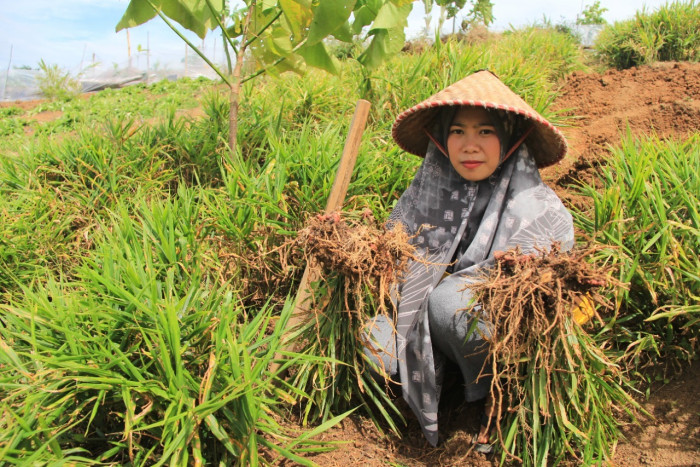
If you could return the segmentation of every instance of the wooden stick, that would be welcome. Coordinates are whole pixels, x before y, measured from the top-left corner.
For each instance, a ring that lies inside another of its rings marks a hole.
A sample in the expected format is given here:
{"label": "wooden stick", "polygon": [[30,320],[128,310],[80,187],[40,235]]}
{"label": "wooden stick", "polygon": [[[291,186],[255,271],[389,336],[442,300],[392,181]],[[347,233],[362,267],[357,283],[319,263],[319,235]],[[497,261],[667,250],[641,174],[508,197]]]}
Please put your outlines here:
{"label": "wooden stick", "polygon": [[325,209],[326,214],[340,210],[344,201],[352,174],[355,165],[363,131],[364,131],[371,104],[366,100],[360,99],[357,104],[346,141],[340,163]]}
{"label": "wooden stick", "polygon": [[[370,107],[370,103],[362,99],[358,101],[336,175],[325,209],[326,214],[340,210],[344,201],[355,164],[362,134],[364,130]],[[307,302],[312,293],[308,285],[318,279],[318,271],[316,267],[307,264],[301,280],[295,300],[295,306],[287,326],[289,330],[297,327],[303,322],[309,311]],[[283,349],[288,351],[294,349],[294,345],[288,341],[283,344]]]}

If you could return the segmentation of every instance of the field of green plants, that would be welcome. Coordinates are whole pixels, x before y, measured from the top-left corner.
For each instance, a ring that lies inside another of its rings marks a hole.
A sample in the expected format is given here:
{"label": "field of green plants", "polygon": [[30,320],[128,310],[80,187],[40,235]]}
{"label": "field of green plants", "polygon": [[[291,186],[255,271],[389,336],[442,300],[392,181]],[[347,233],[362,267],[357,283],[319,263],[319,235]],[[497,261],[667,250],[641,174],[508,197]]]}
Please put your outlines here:
{"label": "field of green plants", "polygon": [[[332,185],[356,100],[366,98],[373,104],[344,208],[351,213],[368,210],[383,223],[421,160],[398,149],[389,136],[393,119],[401,111],[475,70],[488,68],[556,125],[573,123],[550,109],[564,76],[598,66],[568,33],[533,26],[475,43],[440,41],[420,54],[401,53],[367,77],[353,60],[344,61],[339,76],[314,71],[306,76],[259,77],[243,86],[237,151],[228,150],[228,97],[218,84],[203,80],[184,80],[103,91],[85,98],[48,101],[29,111],[16,106],[0,107],[0,459],[7,464],[243,465],[276,464],[285,458],[306,466],[314,463],[312,453],[334,448],[314,439],[346,416],[370,416],[382,426],[401,430],[400,421],[379,387],[363,392],[356,374],[336,381],[319,371],[314,378],[285,379],[282,374],[317,365],[336,365],[331,351],[307,354],[284,351],[281,342],[305,264],[290,241],[310,216],[322,211]],[[696,358],[700,342],[700,202],[700,135],[681,140],[630,137],[613,149],[595,184],[569,187],[591,199],[590,209],[574,211],[577,233],[601,246],[592,261],[614,267],[618,278],[627,285],[608,294],[614,310],[589,329],[594,341],[622,371],[620,384],[635,396],[669,366]],[[603,450],[586,454],[586,464],[606,460],[619,435],[612,420],[610,431],[589,432],[575,442],[567,433],[548,431],[552,460],[580,455],[579,442],[594,436]],[[695,1],[673,4],[673,15],[696,22],[682,46],[696,51],[680,58],[698,61],[698,7]],[[61,117],[44,124],[33,118],[42,111],[61,110]],[[601,44],[602,61],[614,55]],[[203,115],[192,116],[191,109],[200,107]]]}

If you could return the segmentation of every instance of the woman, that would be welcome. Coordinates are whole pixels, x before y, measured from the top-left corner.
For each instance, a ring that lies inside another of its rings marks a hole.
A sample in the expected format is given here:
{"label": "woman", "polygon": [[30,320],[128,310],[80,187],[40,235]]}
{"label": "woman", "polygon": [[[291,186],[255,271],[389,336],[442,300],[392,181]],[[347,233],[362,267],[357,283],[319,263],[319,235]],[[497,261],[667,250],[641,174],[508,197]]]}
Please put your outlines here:
{"label": "woman", "polygon": [[[488,323],[481,319],[479,305],[474,303],[467,287],[479,275],[479,270],[493,264],[495,253],[519,246],[524,254],[560,241],[564,249],[573,246],[574,236],[571,216],[553,191],[543,184],[537,169],[560,161],[568,147],[562,134],[489,71],[479,71],[450,86],[398,116],[391,131],[395,141],[404,150],[425,158],[409,188],[401,196],[390,216],[389,225],[401,224],[409,233],[422,261],[414,261],[398,289],[396,324],[377,318],[370,333],[380,350],[381,365],[395,378],[397,372],[404,397],[420,421],[425,436],[433,446],[438,442],[437,410],[446,359],[456,363],[462,373],[466,401],[484,399],[489,393],[490,377],[480,374],[487,354]],[[490,452],[489,435],[494,406],[487,402],[480,432],[475,439],[479,452]],[[478,332],[468,332],[472,324]]]}

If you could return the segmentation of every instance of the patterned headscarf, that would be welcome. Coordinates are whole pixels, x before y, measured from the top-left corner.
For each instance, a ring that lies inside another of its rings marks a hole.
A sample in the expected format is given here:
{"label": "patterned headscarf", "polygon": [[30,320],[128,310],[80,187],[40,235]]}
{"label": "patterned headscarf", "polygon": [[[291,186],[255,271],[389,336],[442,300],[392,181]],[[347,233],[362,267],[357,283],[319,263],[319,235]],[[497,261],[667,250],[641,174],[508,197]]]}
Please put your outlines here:
{"label": "patterned headscarf", "polygon": [[[571,216],[553,191],[542,183],[534,159],[523,144],[486,179],[476,182],[467,181],[458,174],[446,156],[431,141],[423,162],[409,187],[400,198],[390,216],[388,225],[401,223],[412,237],[412,242],[423,261],[413,261],[398,290],[397,343],[400,376],[404,397],[418,418],[428,442],[437,445],[437,416],[442,366],[433,350],[427,312],[427,297],[437,285],[459,248],[452,274],[443,280],[465,283],[475,276],[480,268],[493,264],[493,252],[520,246],[523,252],[533,251],[535,247],[548,248],[553,241],[561,242],[564,248],[572,247],[574,238]],[[501,146],[501,158],[519,131],[517,121],[504,112],[503,119],[494,119]],[[438,117],[432,133],[444,142],[456,109],[447,107]]]}

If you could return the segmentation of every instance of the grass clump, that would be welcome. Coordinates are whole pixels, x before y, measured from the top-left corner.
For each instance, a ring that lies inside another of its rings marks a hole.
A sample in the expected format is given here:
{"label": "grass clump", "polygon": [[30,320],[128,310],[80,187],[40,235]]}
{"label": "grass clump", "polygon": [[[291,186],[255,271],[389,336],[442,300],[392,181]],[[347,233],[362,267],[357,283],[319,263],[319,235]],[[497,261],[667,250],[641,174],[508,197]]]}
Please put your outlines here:
{"label": "grass clump", "polygon": [[48,191],[41,193],[26,191],[9,195],[0,186],[0,197],[4,197],[0,205],[0,298],[6,294],[21,293],[20,284],[29,284],[35,281],[42,281],[53,274],[70,274],[90,240],[84,235],[90,227],[83,222],[84,218],[79,206],[64,203],[54,192]]}
{"label": "grass clump", "polygon": [[518,249],[497,255],[495,266],[483,280],[470,286],[477,302],[481,303],[486,320],[493,324],[489,341],[491,359],[482,372],[492,374],[491,396],[499,410],[498,439],[503,450],[501,460],[513,459],[524,465],[542,465],[557,464],[571,455],[586,466],[610,460],[612,447],[620,436],[618,416],[623,410],[632,416],[639,406],[625,391],[625,383],[620,369],[579,325],[594,315],[593,304],[606,304],[598,289],[616,285],[609,278],[609,271],[591,266],[586,260],[596,248],[579,248],[565,254],[554,244],[550,251],[541,250],[536,254],[522,256]]}
{"label": "grass clump", "polygon": [[[576,222],[580,229],[597,243],[606,247],[597,254],[600,260],[617,267],[619,280],[629,284],[629,289],[619,289],[616,298],[616,314],[610,318],[602,337],[619,349],[627,367],[641,378],[643,369],[655,366],[660,362],[671,364],[696,357],[700,342],[700,277],[700,260],[696,252],[700,250],[700,181],[697,176],[700,170],[700,136],[696,133],[686,140],[660,140],[653,135],[637,141],[628,134],[619,147],[613,149],[608,165],[601,168],[599,183],[581,187],[581,193],[593,200],[591,211],[575,213]],[[663,378],[665,371],[657,371],[657,376]]]}
{"label": "grass clump", "polygon": [[[49,280],[44,284],[24,288],[22,298],[1,306],[0,349],[0,444],[5,462],[46,464],[54,461],[140,465],[273,464],[281,457],[309,466],[299,453],[324,449],[310,439],[327,424],[300,436],[281,423],[280,404],[306,395],[285,385],[268,367],[279,349],[280,335],[290,310],[277,311],[269,304],[252,315],[241,304],[234,284],[217,285],[210,269],[201,267],[207,249],[208,227],[195,192],[183,190],[173,200],[142,202],[132,215],[120,205],[96,239],[95,248],[78,268],[74,280]],[[283,364],[291,364],[297,356],[288,355]]]}
{"label": "grass clump", "polygon": [[[83,94],[83,98],[59,98],[45,101],[27,111],[14,107],[0,108],[0,153],[13,153],[33,140],[26,134],[47,136],[62,135],[72,132],[80,132],[86,128],[90,132],[95,132],[95,122],[107,122],[132,120],[138,125],[168,118],[172,115],[178,116],[197,106],[204,90],[213,88],[216,84],[204,78],[193,79],[183,78],[174,83],[166,80],[149,85],[138,84],[121,89],[106,89],[96,93]],[[38,118],[43,112],[56,112],[55,118],[47,120]]]}
{"label": "grass clump", "polygon": [[39,67],[42,72],[37,78],[37,82],[40,92],[48,99],[66,101],[77,97],[81,91],[81,85],[78,79],[70,75],[70,73],[63,70],[57,65],[47,65],[43,59],[39,63]]}
{"label": "grass clump", "polygon": [[618,22],[605,28],[596,41],[595,48],[601,59],[608,65],[620,69],[624,69],[660,61],[700,61],[700,6],[696,0],[688,1],[675,1],[664,5],[654,12],[648,13],[644,11],[636,12],[634,19]]}
{"label": "grass clump", "polygon": [[[499,69],[506,66],[509,68],[507,74],[519,75],[514,71],[519,67],[536,68],[544,72],[547,82],[559,83],[568,75],[575,71],[587,71],[586,61],[579,42],[575,37],[548,24],[543,24],[507,31],[499,40],[491,42],[490,46],[492,53],[500,55],[499,49],[513,51],[511,57],[498,57]],[[525,100],[529,102],[529,96],[524,96]]]}

